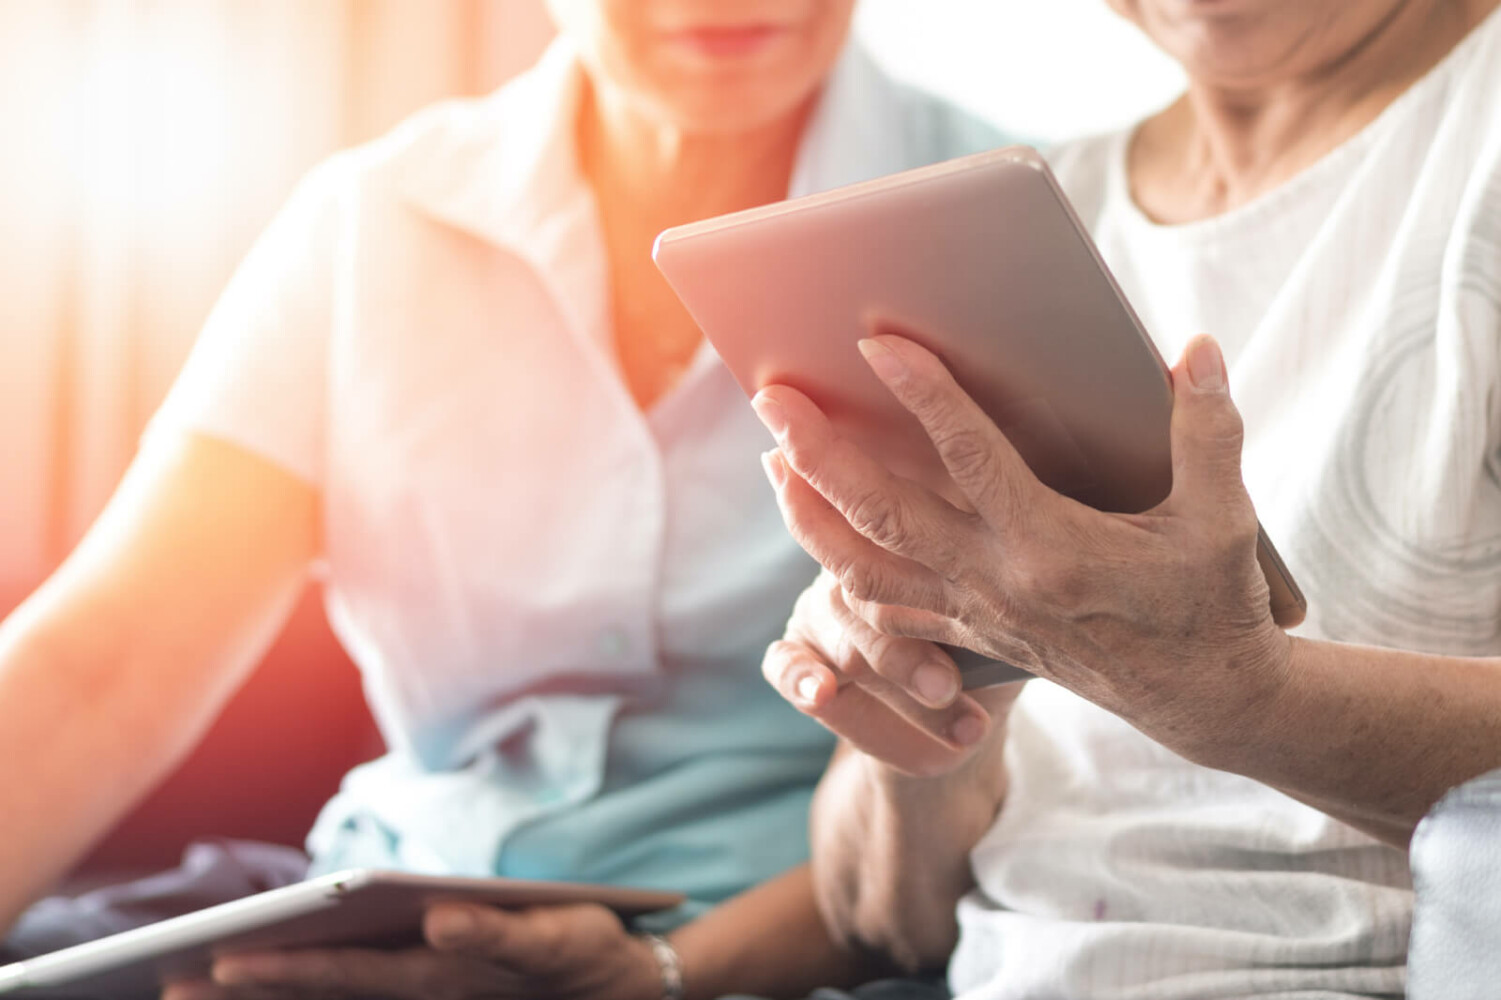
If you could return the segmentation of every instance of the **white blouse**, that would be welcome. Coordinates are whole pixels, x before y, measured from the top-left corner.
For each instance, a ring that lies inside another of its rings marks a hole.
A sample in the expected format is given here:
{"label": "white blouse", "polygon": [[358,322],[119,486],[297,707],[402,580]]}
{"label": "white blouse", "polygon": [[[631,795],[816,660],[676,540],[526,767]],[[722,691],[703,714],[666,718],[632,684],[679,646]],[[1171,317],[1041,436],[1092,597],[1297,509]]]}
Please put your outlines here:
{"label": "white blouse", "polygon": [[[575,54],[560,40],[536,68],[488,98],[435,106],[376,143],[333,159],[305,182],[246,261],[219,303],[152,430],[191,429],[243,445],[320,488],[328,606],[336,631],[358,665],[391,754],[352,773],[310,838],[317,867],[371,864],[438,872],[617,881],[682,890],[701,903],[721,898],[806,858],[806,802],[832,748],[829,735],[783,702],[760,678],[760,661],[816,567],[787,534],[757,458],[770,441],[730,374],[706,347],[674,390],[643,414],[624,385],[613,348],[606,258],[593,195],[578,171],[573,130],[584,78]],[[993,132],[945,105],[894,83],[854,46],[838,62],[799,151],[793,195],[906,169],[997,144]]]}
{"label": "white blouse", "polygon": [[[1164,355],[1172,359],[1197,332],[1215,333],[1226,347],[1233,393],[1248,426],[1243,472],[1260,517],[1311,601],[1303,636],[1459,655],[1501,656],[1501,13],[1496,13],[1364,131],[1283,187],[1226,215],[1184,226],[1154,225],[1131,201],[1125,167],[1128,134],[1081,142],[1057,150],[1054,169]],[[1012,778],[1006,806],[972,857],[979,888],[961,904],[962,939],[951,968],[951,983],[965,1000],[1203,1000],[1234,997],[1317,998],[1402,995],[1412,899],[1405,855],[1249,779],[1188,764],[1109,714],[1052,685],[1032,681],[1017,704],[1008,756]]]}

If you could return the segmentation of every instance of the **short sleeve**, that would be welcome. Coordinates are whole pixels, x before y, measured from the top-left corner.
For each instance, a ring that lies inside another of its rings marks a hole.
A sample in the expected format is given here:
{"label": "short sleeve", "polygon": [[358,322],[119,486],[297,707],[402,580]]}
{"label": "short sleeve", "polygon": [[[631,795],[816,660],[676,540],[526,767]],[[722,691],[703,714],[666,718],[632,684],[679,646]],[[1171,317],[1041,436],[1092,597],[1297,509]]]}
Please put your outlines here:
{"label": "short sleeve", "polygon": [[214,307],[182,371],[147,430],[147,439],[167,430],[192,430],[243,447],[313,484],[322,486],[326,429],[328,365],[342,207],[351,182],[333,161],[307,176],[246,257]]}

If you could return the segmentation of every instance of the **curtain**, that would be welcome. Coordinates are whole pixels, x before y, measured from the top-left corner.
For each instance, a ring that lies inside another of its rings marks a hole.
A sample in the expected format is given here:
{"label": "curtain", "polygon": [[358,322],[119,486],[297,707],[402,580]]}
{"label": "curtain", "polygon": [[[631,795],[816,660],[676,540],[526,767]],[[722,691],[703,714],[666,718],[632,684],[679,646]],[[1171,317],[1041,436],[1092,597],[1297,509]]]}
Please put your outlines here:
{"label": "curtain", "polygon": [[446,95],[485,93],[534,60],[551,33],[539,0],[0,0],[0,591],[10,598],[34,586],[70,548],[99,511],[134,452],[139,434],[170,384],[210,307],[242,255],[302,174],[331,152],[376,136],[422,105]]}

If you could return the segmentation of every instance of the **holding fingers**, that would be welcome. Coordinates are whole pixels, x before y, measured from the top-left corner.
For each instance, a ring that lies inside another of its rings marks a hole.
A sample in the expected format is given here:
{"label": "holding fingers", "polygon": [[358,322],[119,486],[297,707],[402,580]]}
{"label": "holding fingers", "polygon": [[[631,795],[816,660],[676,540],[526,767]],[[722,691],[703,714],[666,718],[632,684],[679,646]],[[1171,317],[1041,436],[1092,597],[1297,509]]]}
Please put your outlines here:
{"label": "holding fingers", "polygon": [[960,691],[959,674],[948,654],[930,642],[891,636],[877,631],[849,609],[838,581],[826,570],[799,599],[784,639],[770,647],[762,666],[766,679],[790,702],[865,753],[884,761],[903,774],[930,775],[949,772],[969,760],[992,728],[993,696],[986,703]]}
{"label": "holding fingers", "polygon": [[513,911],[469,904],[450,903],[431,906],[423,923],[426,946],[395,951],[348,948],[293,950],[226,956],[215,961],[211,980],[177,983],[167,989],[162,1000],[333,1000],[341,998],[382,998],[388,1000],[530,1000],[535,997],[646,1000],[661,995],[660,970],[648,944],[628,931],[614,913],[597,905],[552,906]]}
{"label": "holding fingers", "polygon": [[[1256,517],[1240,478],[1240,419],[1229,399],[1219,348],[1206,337],[1193,342],[1174,373],[1173,491],[1158,508],[1136,515],[1100,513],[1041,484],[997,426],[957,384],[937,356],[904,337],[880,336],[860,344],[873,371],[926,431],[969,511],[891,472],[839,435],[810,399],[785,386],[769,386],[757,396],[756,409],[778,441],[768,466],[787,525],[797,539],[843,585],[842,606],[875,632],[964,646],[1062,684],[1167,742],[1211,737],[1244,700],[1269,697],[1285,675],[1288,641],[1270,617],[1266,585],[1256,561]],[[913,675],[894,681],[909,697],[918,698]]]}

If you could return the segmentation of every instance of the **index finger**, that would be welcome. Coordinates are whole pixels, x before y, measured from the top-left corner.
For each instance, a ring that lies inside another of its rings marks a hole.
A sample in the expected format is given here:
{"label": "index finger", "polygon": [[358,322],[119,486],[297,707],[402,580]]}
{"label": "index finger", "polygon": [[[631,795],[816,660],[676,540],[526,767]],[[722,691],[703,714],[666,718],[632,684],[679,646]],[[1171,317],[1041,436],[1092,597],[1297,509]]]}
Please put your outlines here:
{"label": "index finger", "polygon": [[433,983],[447,972],[449,977],[467,978],[464,971],[451,966],[455,960],[424,948],[391,951],[351,948],[331,948],[258,952],[224,956],[216,960],[211,973],[215,984],[233,988],[237,997],[245,987],[279,988],[286,990],[423,1000],[430,995]]}
{"label": "index finger", "polygon": [[951,478],[978,512],[990,522],[1000,524],[1014,519],[1030,498],[1044,487],[998,426],[956,382],[951,372],[936,355],[909,339],[895,334],[882,334],[859,341],[859,347],[871,369],[904,408],[918,419],[938,452]]}
{"label": "index finger", "polygon": [[752,400],[753,408],[775,435],[781,452],[794,472],[830,503],[856,532],[893,554],[945,571],[951,569],[972,516],[915,482],[896,475],[854,443],[841,436],[818,406],[802,392],[785,385],[770,385],[761,389]]}
{"label": "index finger", "polygon": [[[821,663],[813,650],[800,642],[784,640],[771,646],[763,669],[767,677],[795,706],[861,751],[886,762],[909,775],[935,775],[949,771],[968,757],[989,729],[989,715],[975,700],[963,695],[945,710],[930,710],[914,705],[904,712],[892,696],[904,696],[897,688],[873,673],[856,683],[840,683],[837,675]],[[797,676],[818,676],[820,684],[815,698],[807,700],[789,695]],[[926,726],[917,721],[925,714],[929,717]]]}

